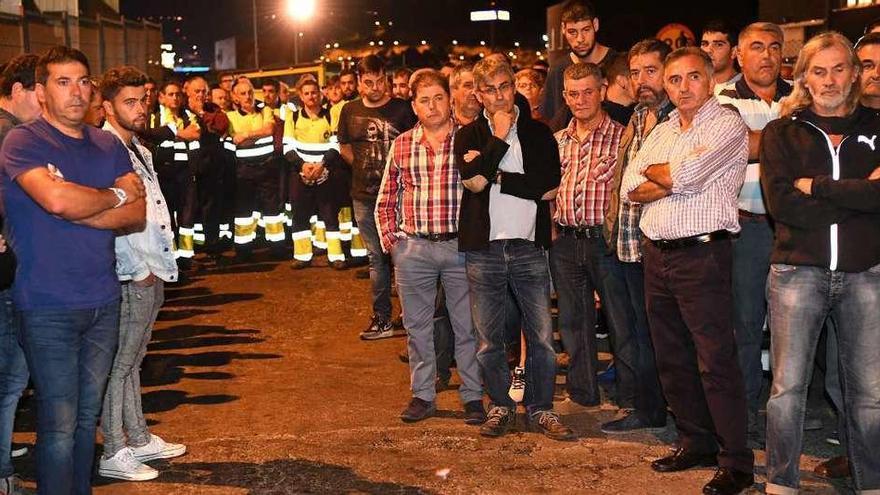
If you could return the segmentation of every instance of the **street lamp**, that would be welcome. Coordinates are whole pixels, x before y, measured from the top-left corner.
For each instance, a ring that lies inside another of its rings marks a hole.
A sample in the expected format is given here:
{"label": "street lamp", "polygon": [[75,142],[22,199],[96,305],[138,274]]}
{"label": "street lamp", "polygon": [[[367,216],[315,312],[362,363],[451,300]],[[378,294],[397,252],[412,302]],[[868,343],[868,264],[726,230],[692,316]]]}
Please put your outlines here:
{"label": "street lamp", "polygon": [[[298,28],[297,24],[308,20],[314,15],[316,7],[316,0],[286,0],[286,10],[288,15],[293,19],[295,28]],[[294,64],[298,66],[299,58],[299,38],[303,33],[298,33],[294,38]]]}

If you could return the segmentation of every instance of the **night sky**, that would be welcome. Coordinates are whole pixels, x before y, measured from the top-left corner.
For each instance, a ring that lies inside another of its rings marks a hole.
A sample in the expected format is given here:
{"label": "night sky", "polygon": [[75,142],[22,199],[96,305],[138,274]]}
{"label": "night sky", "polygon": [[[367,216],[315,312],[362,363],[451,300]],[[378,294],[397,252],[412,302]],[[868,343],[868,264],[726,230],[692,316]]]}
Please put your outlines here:
{"label": "night sky", "polygon": [[[337,41],[344,46],[362,45],[372,39],[417,44],[421,39],[445,45],[455,38],[464,43],[476,43],[489,37],[487,23],[473,23],[469,21],[469,10],[488,8],[489,0],[319,0],[316,17],[298,29],[305,32],[303,49],[315,58],[325,43]],[[669,22],[686,23],[698,36],[701,25],[710,18],[720,18],[742,25],[755,20],[758,0],[711,2],[689,0],[666,2],[643,0],[598,0],[596,4],[600,19],[600,41],[618,49],[625,49],[639,39],[654,35],[659,28]],[[128,17],[182,16],[184,21],[163,22],[167,39],[175,41],[175,47],[198,45],[200,58],[208,62],[213,60],[213,41],[231,36],[252,37],[252,17],[251,0],[120,0],[122,14]],[[546,30],[546,8],[559,0],[497,0],[497,6],[511,11],[511,22],[499,24],[496,33],[498,43],[507,47],[517,40],[525,47],[543,48],[540,37]],[[257,0],[261,50],[291,50],[287,47],[295,25],[285,16],[283,0]],[[380,31],[373,24],[378,20],[382,25]],[[178,38],[175,29],[181,29]]]}

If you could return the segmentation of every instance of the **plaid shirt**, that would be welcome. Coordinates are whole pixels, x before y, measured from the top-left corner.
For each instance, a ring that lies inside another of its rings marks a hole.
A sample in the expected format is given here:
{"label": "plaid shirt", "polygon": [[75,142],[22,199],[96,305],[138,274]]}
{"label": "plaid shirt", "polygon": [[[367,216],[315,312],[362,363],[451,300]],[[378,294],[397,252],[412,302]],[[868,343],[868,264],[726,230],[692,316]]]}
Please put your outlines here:
{"label": "plaid shirt", "polygon": [[421,124],[398,136],[391,145],[377,200],[375,215],[383,251],[389,252],[398,238],[404,235],[458,233],[458,219],[463,187],[459,173],[454,164],[453,143],[458,126],[453,121],[453,128],[439,150],[432,149],[426,138]]}
{"label": "plaid shirt", "polygon": [[621,188],[621,196],[630,193],[648,180],[643,173],[652,164],[668,163],[672,182],[671,194],[643,205],[640,227],[647,238],[654,240],[671,240],[723,230],[735,233],[740,230],[737,209],[737,198],[743,182],[748,154],[747,128],[739,114],[720,105],[714,95],[700,107],[687,130],[681,130],[678,110],[673,111],[666,122],[657,125],[644,142],[640,151],[626,170]]}
{"label": "plaid shirt", "polygon": [[[642,235],[639,225],[642,209],[641,204],[631,202],[625,192],[620,193],[620,206],[618,222],[617,254],[619,259],[624,262],[641,262],[641,251],[640,246]],[[632,143],[627,150],[627,163],[631,164],[646,138],[645,129],[650,110],[646,105],[638,105],[635,110],[631,120],[634,131]],[[664,122],[674,107],[668,99],[658,107],[657,122]]]}
{"label": "plaid shirt", "polygon": [[572,119],[568,127],[559,131],[554,135],[558,142],[561,162],[561,180],[556,199],[555,222],[563,226],[582,227],[601,225],[611,194],[611,182],[617,162],[617,154],[624,127],[614,121],[606,114],[598,126],[579,142],[577,137],[576,120]]}

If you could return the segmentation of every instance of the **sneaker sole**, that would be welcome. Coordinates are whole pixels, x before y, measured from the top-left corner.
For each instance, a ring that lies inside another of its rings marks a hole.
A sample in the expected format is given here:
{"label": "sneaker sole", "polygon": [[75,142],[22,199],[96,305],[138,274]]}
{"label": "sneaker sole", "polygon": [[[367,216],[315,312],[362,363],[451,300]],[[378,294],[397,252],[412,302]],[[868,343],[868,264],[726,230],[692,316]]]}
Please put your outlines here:
{"label": "sneaker sole", "polygon": [[120,479],[130,481],[148,481],[157,478],[159,475],[158,471],[150,473],[134,474],[122,471],[99,468],[98,473],[101,477],[107,478]]}
{"label": "sneaker sole", "polygon": [[430,412],[420,417],[410,417],[400,416],[401,421],[405,423],[415,423],[429,418],[435,415],[436,411],[430,411]]}
{"label": "sneaker sole", "polygon": [[386,331],[388,332],[374,333],[362,333],[359,338],[366,341],[379,340],[394,337],[394,331]]}
{"label": "sneaker sole", "polygon": [[144,456],[134,455],[135,459],[141,462],[146,462],[154,460],[164,459],[168,459],[178,457],[186,453],[186,447],[182,445],[182,448],[168,449],[161,451],[157,453]]}

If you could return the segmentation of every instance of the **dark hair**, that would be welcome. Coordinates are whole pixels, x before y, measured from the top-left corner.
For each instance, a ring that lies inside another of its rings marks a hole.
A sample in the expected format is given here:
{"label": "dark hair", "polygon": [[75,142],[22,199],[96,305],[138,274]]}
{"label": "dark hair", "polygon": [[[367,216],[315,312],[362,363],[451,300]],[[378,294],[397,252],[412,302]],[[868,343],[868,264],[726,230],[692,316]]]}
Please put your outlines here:
{"label": "dark hair", "polygon": [[263,86],[271,86],[275,89],[276,93],[280,91],[280,84],[278,80],[273,78],[269,78],[271,79],[264,79],[261,84],[261,88]]}
{"label": "dark hair", "polygon": [[90,72],[90,66],[87,58],[85,54],[79,50],[61,45],[57,45],[50,48],[41,55],[35,67],[35,81],[40,84],[44,85],[47,83],[49,74],[48,66],[52,64],[58,64],[74,62],[82,64],[86,69],[88,75]]}
{"label": "dark hair", "polygon": [[710,78],[714,75],[714,70],[712,61],[708,54],[699,48],[692,46],[687,46],[676,49],[667,56],[664,61],[664,69],[674,62],[682,58],[690,56],[696,57],[700,59],[704,66],[708,77]]}
{"label": "dark hair", "polygon": [[576,64],[572,64],[565,69],[563,73],[563,80],[578,80],[590,77],[594,77],[598,81],[600,85],[605,81],[601,70],[598,65],[591,63],[580,63]]}
{"label": "dark hair", "polygon": [[880,18],[876,18],[866,25],[864,32],[865,34],[869,34],[872,30],[880,26]]}
{"label": "dark hair", "polygon": [[[857,51],[865,46],[874,45],[880,45],[880,33],[869,33],[860,38],[856,43],[854,48]],[[5,88],[5,81],[4,83],[4,90]]]}
{"label": "dark hair", "polygon": [[413,99],[415,99],[418,89],[420,88],[437,85],[449,96],[450,95],[449,82],[447,78],[443,76],[440,72],[432,69],[419,69],[413,76],[409,84]]}
{"label": "dark hair", "polygon": [[99,86],[99,90],[102,97],[105,101],[112,101],[124,87],[137,87],[144,86],[148,79],[144,73],[132,66],[123,66],[109,69],[102,77]]}
{"label": "dark hair", "polygon": [[604,76],[608,83],[612,84],[618,76],[629,77],[629,63],[627,54],[622,53],[618,53],[605,65],[603,70]]}
{"label": "dark hair", "polygon": [[584,21],[589,21],[597,17],[595,8],[591,2],[587,0],[569,0],[562,5],[561,23],[568,23]]}
{"label": "dark hair", "polygon": [[192,75],[185,80],[186,84],[190,84],[195,81],[198,80],[203,80],[207,85],[207,79],[204,77],[200,75]]}
{"label": "dark hair", "polygon": [[371,54],[359,60],[357,67],[357,72],[359,76],[370,74],[378,75],[379,74],[384,74],[384,63],[381,58],[376,55]]}
{"label": "dark hair", "polygon": [[407,79],[408,80],[412,74],[412,70],[411,70],[407,68],[401,68],[396,70],[393,74],[393,78],[399,78],[403,77]]}
{"label": "dark hair", "polygon": [[702,32],[703,34],[713,32],[724,34],[731,47],[736,46],[738,41],[739,34],[738,30],[725,21],[720,19],[714,19],[707,22],[703,27]]}
{"label": "dark hair", "polygon": [[159,87],[159,91],[164,94],[165,93],[168,86],[173,85],[178,86],[182,91],[182,84],[179,80],[175,79],[168,79],[163,81]]}
{"label": "dark hair", "polygon": [[33,90],[35,85],[35,68],[39,59],[38,55],[30,54],[23,54],[14,58],[7,63],[0,74],[0,96],[5,97],[11,96],[12,92],[12,88],[15,83],[19,83],[27,90]]}
{"label": "dark hair", "polygon": [[346,68],[341,70],[338,76],[341,80],[341,77],[351,75],[349,76],[353,76],[356,80],[357,74],[354,68]]}
{"label": "dark hair", "polygon": [[627,57],[628,64],[635,56],[650,53],[657,53],[661,61],[664,61],[671,51],[671,47],[667,44],[655,38],[649,38],[637,42],[629,51]]}
{"label": "dark hair", "polygon": [[221,83],[214,83],[209,85],[209,91],[218,90],[226,90],[219,84]]}
{"label": "dark hair", "polygon": [[155,79],[149,76],[147,76],[147,80],[146,80],[145,84],[151,84],[156,85],[156,83]]}
{"label": "dark hair", "polygon": [[312,85],[316,87],[320,92],[320,86],[317,80],[309,74],[307,74],[300,77],[297,81],[295,87],[297,91],[301,91],[304,86],[308,85]]}

